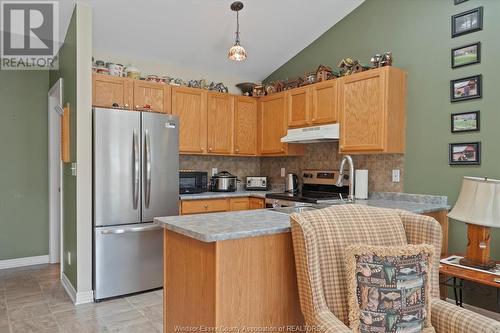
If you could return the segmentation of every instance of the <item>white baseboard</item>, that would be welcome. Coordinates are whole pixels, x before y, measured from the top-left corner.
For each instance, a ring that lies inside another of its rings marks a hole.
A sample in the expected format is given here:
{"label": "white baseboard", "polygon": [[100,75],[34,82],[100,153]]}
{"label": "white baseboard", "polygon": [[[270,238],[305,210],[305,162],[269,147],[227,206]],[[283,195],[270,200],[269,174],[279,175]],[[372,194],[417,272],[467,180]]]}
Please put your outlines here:
{"label": "white baseboard", "polygon": [[90,303],[94,302],[93,291],[89,291],[85,292],[78,292],[77,294],[76,301],[75,305],[85,304],[86,303]]}
{"label": "white baseboard", "polygon": [[77,293],[75,289],[67,277],[64,273],[61,273],[61,282],[63,286],[70,298],[75,305],[77,296],[76,298]]}
{"label": "white baseboard", "polygon": [[[498,313],[481,308],[464,303],[462,304],[464,308],[474,312],[495,320],[500,321],[500,313]],[[446,301],[449,303],[456,304],[454,299],[447,298]]]}
{"label": "white baseboard", "polygon": [[34,265],[45,264],[49,263],[49,255],[43,255],[39,256],[27,257],[13,259],[1,260],[0,261],[0,270],[3,269],[13,268],[18,267],[29,266]]}
{"label": "white baseboard", "polygon": [[81,292],[77,292],[67,277],[64,273],[61,273],[61,282],[64,288],[75,305],[78,305],[86,303],[90,303],[94,302],[93,295],[93,291]]}

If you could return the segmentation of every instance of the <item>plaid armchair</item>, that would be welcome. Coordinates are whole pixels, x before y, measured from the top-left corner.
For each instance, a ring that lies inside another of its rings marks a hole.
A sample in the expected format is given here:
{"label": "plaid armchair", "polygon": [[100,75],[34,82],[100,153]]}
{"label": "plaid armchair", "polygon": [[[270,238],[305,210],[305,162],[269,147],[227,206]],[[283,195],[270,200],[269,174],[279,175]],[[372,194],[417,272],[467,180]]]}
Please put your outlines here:
{"label": "plaid armchair", "polygon": [[[344,250],[346,246],[359,243],[381,246],[391,246],[426,243],[435,246],[435,253],[440,254],[442,234],[439,223],[432,218],[399,210],[377,208],[360,205],[340,205],[324,209],[291,215],[291,223],[301,309],[308,325],[321,327],[323,331],[335,333],[347,333],[352,331],[348,328],[348,312],[346,274],[344,267]],[[432,285],[431,322],[437,333],[500,333],[500,323],[496,321],[448,303],[439,299],[439,255],[435,255],[431,281]]]}

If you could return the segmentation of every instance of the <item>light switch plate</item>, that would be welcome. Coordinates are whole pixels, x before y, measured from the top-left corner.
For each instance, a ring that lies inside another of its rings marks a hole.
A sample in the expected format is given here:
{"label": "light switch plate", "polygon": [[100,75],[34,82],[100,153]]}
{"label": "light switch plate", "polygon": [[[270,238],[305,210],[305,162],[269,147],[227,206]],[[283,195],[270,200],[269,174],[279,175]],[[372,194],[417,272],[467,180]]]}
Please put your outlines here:
{"label": "light switch plate", "polygon": [[401,182],[400,181],[400,171],[399,169],[396,169],[392,170],[392,182],[397,183]]}
{"label": "light switch plate", "polygon": [[211,171],[211,175],[213,176],[218,173],[218,169],[216,168],[212,168]]}
{"label": "light switch plate", "polygon": [[285,168],[281,168],[280,175],[281,173],[281,177],[285,177],[286,172]]}
{"label": "light switch plate", "polygon": [[72,176],[77,176],[77,164],[78,163],[74,162],[72,163],[71,164],[71,172]]}

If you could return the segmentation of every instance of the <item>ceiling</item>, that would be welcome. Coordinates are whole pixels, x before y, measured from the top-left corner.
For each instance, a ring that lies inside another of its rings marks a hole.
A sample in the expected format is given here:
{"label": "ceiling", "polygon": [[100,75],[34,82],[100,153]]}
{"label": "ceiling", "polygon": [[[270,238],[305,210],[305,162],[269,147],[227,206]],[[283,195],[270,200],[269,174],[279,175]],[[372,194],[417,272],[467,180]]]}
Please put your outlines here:
{"label": "ceiling", "polygon": [[[227,52],[234,42],[236,23],[235,13],[230,10],[231,0],[79,0],[80,3],[87,3],[93,10],[93,48],[103,54],[116,54],[158,62],[166,61],[195,69],[209,68],[213,71],[229,74],[252,81],[262,80],[304,48],[362,3],[363,0],[243,0],[244,8],[240,13],[241,45],[247,49],[248,59],[241,63],[233,62],[227,59]],[[62,40],[67,29],[75,0],[60,0],[60,32]]]}

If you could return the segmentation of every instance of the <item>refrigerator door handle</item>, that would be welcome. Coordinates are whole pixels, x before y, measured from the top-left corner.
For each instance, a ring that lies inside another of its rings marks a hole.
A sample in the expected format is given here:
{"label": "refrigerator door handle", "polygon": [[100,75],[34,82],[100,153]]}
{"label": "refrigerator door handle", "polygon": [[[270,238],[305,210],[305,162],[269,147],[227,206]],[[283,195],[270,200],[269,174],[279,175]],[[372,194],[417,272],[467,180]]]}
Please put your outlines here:
{"label": "refrigerator door handle", "polygon": [[140,168],[139,164],[140,162],[139,146],[139,142],[136,129],[133,132],[133,209],[138,209],[139,193]]}
{"label": "refrigerator door handle", "polygon": [[123,229],[116,229],[102,230],[100,233],[104,235],[111,234],[121,234],[139,232],[143,232],[161,230],[162,228],[161,226],[155,225],[156,226],[144,227],[131,228]]}
{"label": "refrigerator door handle", "polygon": [[145,152],[144,156],[145,160],[145,166],[146,170],[145,175],[145,195],[144,193],[145,201],[145,208],[149,208],[150,203],[151,189],[151,150],[150,135],[148,130],[147,129],[143,132],[145,132]]}

